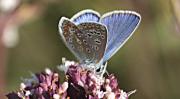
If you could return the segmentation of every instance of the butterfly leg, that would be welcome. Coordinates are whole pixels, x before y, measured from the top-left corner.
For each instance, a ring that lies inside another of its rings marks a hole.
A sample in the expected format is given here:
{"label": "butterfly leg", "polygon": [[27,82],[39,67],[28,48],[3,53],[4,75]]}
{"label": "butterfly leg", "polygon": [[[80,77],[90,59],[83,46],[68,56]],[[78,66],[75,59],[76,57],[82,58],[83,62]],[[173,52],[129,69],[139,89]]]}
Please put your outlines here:
{"label": "butterfly leg", "polygon": [[[100,73],[101,73],[101,79],[103,77],[104,73],[108,72],[106,71],[107,65],[107,61],[104,66],[103,64],[101,67]],[[101,70],[102,70],[103,71],[101,71]]]}
{"label": "butterfly leg", "polygon": [[106,73],[109,77],[109,73],[106,69]]}

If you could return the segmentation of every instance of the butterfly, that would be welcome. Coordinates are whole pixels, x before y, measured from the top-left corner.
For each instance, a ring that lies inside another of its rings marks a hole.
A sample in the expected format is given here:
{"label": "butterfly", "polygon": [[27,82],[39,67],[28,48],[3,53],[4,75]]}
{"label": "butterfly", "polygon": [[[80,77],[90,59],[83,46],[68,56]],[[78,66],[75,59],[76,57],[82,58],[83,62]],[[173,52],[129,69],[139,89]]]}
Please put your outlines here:
{"label": "butterfly", "polygon": [[125,43],[132,35],[136,29],[139,25],[141,20],[141,15],[133,11],[127,11],[119,10],[113,11],[106,13],[101,16],[98,12],[90,9],[86,9],[81,11],[76,14],[70,19],[63,17],[60,19],[58,27],[59,28],[59,32],[64,42],[69,49],[76,57],[80,62],[80,63],[85,65],[88,66],[92,66],[92,68],[98,69],[112,57]]}

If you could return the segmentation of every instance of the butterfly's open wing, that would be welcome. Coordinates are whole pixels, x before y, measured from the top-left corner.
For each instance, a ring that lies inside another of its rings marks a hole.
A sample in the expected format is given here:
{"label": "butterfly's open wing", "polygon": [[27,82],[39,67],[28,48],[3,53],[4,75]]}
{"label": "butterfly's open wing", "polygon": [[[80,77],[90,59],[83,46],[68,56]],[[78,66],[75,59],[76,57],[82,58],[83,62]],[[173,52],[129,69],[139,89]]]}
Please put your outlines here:
{"label": "butterfly's open wing", "polygon": [[101,17],[100,22],[106,26],[108,30],[108,37],[107,48],[104,56],[103,59],[104,63],[106,61],[114,55],[124,44],[131,36],[135,30],[138,26],[140,22],[141,18],[139,14],[135,12],[129,11],[114,11],[105,14]]}
{"label": "butterfly's open wing", "polygon": [[77,25],[81,23],[88,22],[98,22],[100,18],[100,14],[97,12],[93,10],[87,9],[85,10],[83,10],[74,15],[70,20],[76,24]]}
{"label": "butterfly's open wing", "polygon": [[[71,51],[79,60],[80,62],[85,64],[90,63],[96,64],[100,62],[102,60],[106,46],[107,38],[107,30],[105,26],[97,23],[82,23],[77,26],[72,22],[69,19],[62,17],[59,23],[59,31],[61,35],[61,36],[66,44],[66,45]],[[103,50],[104,51],[100,53],[101,50]]]}

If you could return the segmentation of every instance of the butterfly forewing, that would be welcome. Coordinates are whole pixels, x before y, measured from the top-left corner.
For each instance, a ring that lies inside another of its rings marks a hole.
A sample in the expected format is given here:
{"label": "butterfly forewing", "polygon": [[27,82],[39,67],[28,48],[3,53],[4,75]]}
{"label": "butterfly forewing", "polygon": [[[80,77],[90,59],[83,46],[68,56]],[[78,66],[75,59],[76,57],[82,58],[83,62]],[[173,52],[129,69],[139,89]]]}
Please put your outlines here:
{"label": "butterfly forewing", "polygon": [[76,57],[81,61],[85,58],[85,53],[83,53],[83,46],[76,34],[78,33],[79,35],[79,33],[82,34],[81,32],[77,27],[77,26],[70,21],[66,19],[64,19],[60,26],[60,30],[62,30],[61,33],[61,35],[65,42],[67,46]]}

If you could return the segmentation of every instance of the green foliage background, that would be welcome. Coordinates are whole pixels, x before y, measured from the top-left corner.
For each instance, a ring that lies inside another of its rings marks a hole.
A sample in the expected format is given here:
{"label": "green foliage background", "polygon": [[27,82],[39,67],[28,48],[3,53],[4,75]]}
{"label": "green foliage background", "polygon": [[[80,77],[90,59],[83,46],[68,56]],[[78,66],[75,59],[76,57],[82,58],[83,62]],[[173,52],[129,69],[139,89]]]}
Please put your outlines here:
{"label": "green foliage background", "polygon": [[116,10],[133,10],[138,12],[142,15],[142,20],[140,26],[129,41],[109,60],[108,65],[108,71],[115,74],[118,78],[119,83],[121,88],[127,91],[137,89],[137,93],[132,96],[131,99],[180,99],[180,76],[180,33],[176,31],[175,26],[175,20],[173,12],[171,8],[170,2],[167,0],[58,0],[46,0],[32,1],[25,1],[22,3],[28,4],[37,3],[44,9],[41,15],[34,20],[22,25],[19,32],[20,38],[19,43],[16,47],[8,49],[7,66],[6,78],[7,82],[7,92],[14,90],[18,88],[21,81],[21,77],[25,78],[30,76],[30,72],[34,72],[32,73],[43,71],[47,67],[55,69],[57,65],[61,64],[61,58],[65,57],[70,60],[75,60],[75,57],[71,53],[65,46],[62,41],[58,33],[58,24],[59,20],[62,16],[71,17],[76,13],[82,10],[87,8],[96,10],[102,14],[109,11]]}

